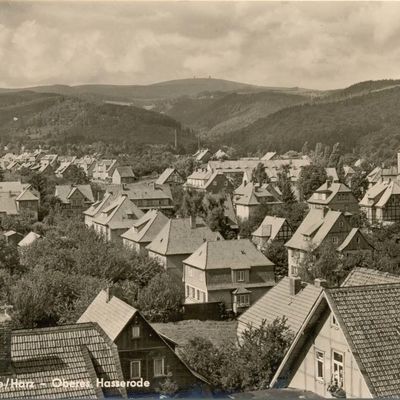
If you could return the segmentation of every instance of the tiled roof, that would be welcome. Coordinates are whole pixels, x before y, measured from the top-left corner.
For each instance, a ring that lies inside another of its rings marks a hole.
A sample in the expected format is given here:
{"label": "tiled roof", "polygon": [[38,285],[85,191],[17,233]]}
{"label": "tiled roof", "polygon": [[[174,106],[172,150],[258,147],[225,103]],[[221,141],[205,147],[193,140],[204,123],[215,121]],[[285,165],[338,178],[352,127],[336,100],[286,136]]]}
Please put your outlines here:
{"label": "tiled roof", "polygon": [[[96,377],[108,380],[123,380],[119,358],[115,346],[97,324],[87,323],[39,329],[28,329],[12,331],[12,342],[11,346],[12,366],[15,374],[8,376],[25,382],[35,382],[33,387],[24,389],[7,386],[0,389],[0,398],[47,399],[95,399],[103,395],[96,386]],[[56,378],[79,382],[90,382],[85,388],[76,387],[60,388],[53,387],[52,380]],[[116,390],[107,394],[121,395]],[[7,377],[3,375],[0,379],[4,381]]]}
{"label": "tiled roof", "polygon": [[238,319],[238,332],[239,336],[245,330],[251,326],[256,327],[260,326],[264,319],[267,323],[272,323],[274,319],[283,317],[287,318],[287,325],[295,334],[299,330],[306,317],[315,303],[322,290],[323,289],[312,284],[303,284],[303,288],[293,297],[290,293],[290,277],[284,277],[281,281],[272,288],[254,304],[241,315]]}
{"label": "tiled roof", "polygon": [[186,254],[191,254],[205,241],[220,239],[223,240],[222,236],[217,232],[212,232],[208,226],[204,222],[201,218],[196,218],[196,227],[192,228],[191,225],[190,218],[181,218],[177,219],[170,219],[155,238],[146,248],[150,251],[163,255]]}
{"label": "tiled roof", "polygon": [[349,274],[345,280],[342,284],[342,286],[361,286],[375,284],[400,283],[400,276],[391,274],[387,272],[384,272],[369,268],[355,267]]}
{"label": "tiled roof", "polygon": [[113,342],[119,335],[137,311],[136,309],[118,298],[112,295],[108,301],[108,295],[106,290],[102,290],[92,302],[78,320],[77,323],[93,322],[97,323],[104,331]]}
{"label": "tiled roof", "polygon": [[150,210],[135,222],[133,223],[132,227],[121,235],[121,237],[133,242],[140,243],[148,243],[152,241],[165,225],[168,221],[168,219],[161,211],[157,210]]}
{"label": "tiled roof", "polygon": [[225,240],[209,241],[202,244],[196,251],[183,261],[184,263],[203,270],[216,269],[247,269],[258,266],[273,266],[274,264],[258,250],[249,239],[240,239],[238,240]]}
{"label": "tiled roof", "polygon": [[234,193],[235,195],[235,204],[244,205],[259,205],[263,198],[272,197],[274,202],[278,203],[281,202],[280,196],[274,188],[269,184],[258,185],[252,182],[246,183],[248,184],[243,184],[236,189]]}
{"label": "tiled roof", "polygon": [[106,190],[114,194],[126,194],[130,200],[149,199],[172,199],[171,191],[169,185],[157,185],[153,182],[148,183],[138,182],[137,183],[125,184],[111,184],[106,186]]}
{"label": "tiled roof", "polygon": [[[345,185],[343,183],[335,182],[329,184],[326,182],[319,187],[307,201],[309,203],[325,204],[329,204],[338,193],[351,193],[351,189],[350,189]],[[316,195],[321,194],[319,193],[323,193],[327,194],[326,199],[322,199],[316,198],[315,194]],[[354,203],[356,200],[354,197]]]}
{"label": "tiled roof", "polygon": [[42,236],[38,234],[32,231],[31,230],[18,244],[18,246],[23,247],[28,246],[35,242],[35,241],[41,237]]}
{"label": "tiled roof", "polygon": [[342,328],[360,368],[373,395],[381,397],[400,396],[400,311],[400,283],[377,285],[344,287],[325,290],[326,296],[334,314]]}
{"label": "tiled roof", "polygon": [[253,236],[262,237],[267,237],[273,240],[277,235],[281,229],[285,222],[285,218],[281,218],[274,216],[266,216],[260,225],[252,234]]}

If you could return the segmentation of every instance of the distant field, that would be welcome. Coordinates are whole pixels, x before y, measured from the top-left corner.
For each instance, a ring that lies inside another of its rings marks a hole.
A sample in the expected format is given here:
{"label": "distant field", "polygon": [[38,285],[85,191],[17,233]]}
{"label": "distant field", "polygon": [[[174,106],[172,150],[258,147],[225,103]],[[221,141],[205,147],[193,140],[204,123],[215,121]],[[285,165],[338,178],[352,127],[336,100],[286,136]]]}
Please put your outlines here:
{"label": "distant field", "polygon": [[188,320],[172,323],[156,323],[152,324],[153,328],[176,342],[180,347],[185,345],[189,340],[196,336],[202,337],[208,339],[217,346],[223,343],[236,340],[236,333],[237,321],[210,321]]}

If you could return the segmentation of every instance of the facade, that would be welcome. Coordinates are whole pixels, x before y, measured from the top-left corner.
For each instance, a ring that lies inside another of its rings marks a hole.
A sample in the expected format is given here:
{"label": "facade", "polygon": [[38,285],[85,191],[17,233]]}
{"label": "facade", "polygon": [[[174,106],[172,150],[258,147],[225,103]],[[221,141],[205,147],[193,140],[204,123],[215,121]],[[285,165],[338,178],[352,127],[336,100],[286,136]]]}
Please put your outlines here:
{"label": "facade", "polygon": [[206,385],[204,379],[190,369],[175,352],[175,343],[169,339],[157,333],[145,319],[136,309],[114,296],[110,295],[109,290],[102,290],[78,320],[78,324],[91,322],[99,325],[117,348],[118,355],[120,360],[123,377],[126,381],[142,379],[150,382],[149,389],[141,388],[128,389],[128,395],[132,396],[139,391],[154,393],[159,390],[159,385],[165,381],[167,376],[178,385],[180,391],[190,393],[201,393]]}
{"label": "facade", "polygon": [[159,210],[150,210],[135,222],[134,220],[132,227],[121,235],[122,239],[124,245],[134,250],[139,254],[146,255],[148,254],[146,246],[151,243],[168,221],[168,218]]}
{"label": "facade", "polygon": [[400,283],[344,287],[324,290],[306,319],[274,377],[271,383],[271,387],[288,387],[311,391],[325,398],[372,398],[377,397],[381,398],[398,397],[400,390],[400,365],[398,361],[400,352],[400,341],[394,338],[398,337],[398,321],[400,306]]}
{"label": "facade", "polygon": [[275,242],[279,242],[284,243],[291,238],[293,232],[291,227],[288,222],[285,218],[281,218],[274,216],[266,216],[260,225],[252,234],[252,240],[259,250],[268,247],[268,243]]}
{"label": "facade", "polygon": [[126,195],[121,195],[107,206],[101,209],[92,220],[94,230],[103,237],[106,241],[118,243],[122,243],[121,235],[133,225],[133,223],[144,215],[142,211],[132,202],[129,199]]}
{"label": "facade", "polygon": [[128,184],[133,183],[136,179],[136,178],[131,167],[129,166],[120,166],[115,168],[111,178],[112,180],[112,184]]}
{"label": "facade", "polygon": [[231,310],[235,313],[241,313],[269,290],[275,284],[274,265],[270,260],[257,250],[250,240],[246,239],[238,240],[221,240],[205,242],[191,255],[183,261],[184,270],[183,279],[185,285],[186,297],[185,303],[223,302],[227,310]]}
{"label": "facade", "polygon": [[157,179],[155,182],[156,185],[169,185],[172,187],[183,185],[184,181],[184,180],[177,170],[174,168],[166,168],[163,172]]}
{"label": "facade", "polygon": [[211,231],[201,218],[190,217],[186,218],[170,219],[150,244],[146,246],[149,257],[157,259],[164,267],[168,271],[181,278],[183,275],[183,260],[196,251],[201,244],[206,241],[223,240],[222,236],[217,232]]}
{"label": "facade", "polygon": [[214,194],[217,194],[223,192],[232,192],[233,186],[231,182],[224,174],[217,172],[211,172],[206,169],[201,169],[192,173],[187,179],[187,180],[183,186],[186,189],[196,190]]}
{"label": "facade", "polygon": [[61,208],[64,213],[68,215],[75,215],[80,214],[90,206],[94,201],[93,193],[90,185],[57,185],[55,188],[55,195],[60,201]]}
{"label": "facade", "polygon": [[307,201],[310,209],[328,207],[329,209],[344,212],[357,213],[359,209],[358,201],[353,194],[350,188],[341,183],[328,180],[317,189]]}
{"label": "facade", "polygon": [[288,256],[289,276],[297,276],[304,260],[308,254],[318,258],[318,249],[323,245],[331,245],[344,256],[359,251],[368,252],[372,252],[373,248],[358,228],[352,228],[349,224],[344,214],[339,211],[333,211],[325,208],[323,209],[311,209],[292,237],[285,245],[288,249]]}
{"label": "facade", "polygon": [[368,189],[363,198],[359,203],[361,211],[365,214],[368,220],[372,224],[389,224],[397,222],[400,222],[400,183],[396,181],[385,181],[378,183]]}

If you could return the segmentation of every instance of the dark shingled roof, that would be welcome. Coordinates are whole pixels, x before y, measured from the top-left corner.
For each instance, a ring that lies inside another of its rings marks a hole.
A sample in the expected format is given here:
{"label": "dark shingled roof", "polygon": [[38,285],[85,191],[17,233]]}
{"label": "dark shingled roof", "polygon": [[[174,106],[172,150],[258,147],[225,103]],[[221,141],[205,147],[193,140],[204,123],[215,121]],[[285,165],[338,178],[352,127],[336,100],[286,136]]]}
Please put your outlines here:
{"label": "dark shingled roof", "polygon": [[342,328],[360,368],[373,395],[380,397],[400,396],[400,283],[390,284],[344,287],[325,290],[326,296],[334,314]]}
{"label": "dark shingled roof", "polygon": [[384,272],[369,268],[355,267],[349,274],[341,286],[361,286],[375,284],[400,283],[400,276],[391,274],[387,272]]}
{"label": "dark shingled roof", "polygon": [[[0,380],[4,382],[7,377],[26,382],[35,382],[32,388],[4,387],[0,388],[0,398],[46,399],[94,399],[103,397],[101,389],[96,387],[96,378],[103,378],[107,380],[123,380],[122,372],[116,347],[98,325],[93,323],[88,323],[37,329],[26,329],[12,331],[11,344],[11,351],[13,374],[0,376]],[[89,382],[88,387],[62,388],[53,387],[52,380],[58,378],[70,381]],[[126,394],[114,390],[106,395],[122,396]]]}

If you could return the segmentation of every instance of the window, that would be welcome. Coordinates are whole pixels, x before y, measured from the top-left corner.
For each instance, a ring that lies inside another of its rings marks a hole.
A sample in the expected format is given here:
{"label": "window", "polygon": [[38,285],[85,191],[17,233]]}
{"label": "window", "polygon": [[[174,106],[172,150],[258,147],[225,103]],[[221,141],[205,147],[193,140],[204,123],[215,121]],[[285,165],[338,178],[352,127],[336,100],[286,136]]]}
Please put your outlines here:
{"label": "window", "polygon": [[196,295],[197,293],[197,298],[196,296],[197,300],[200,300],[200,291],[197,289],[196,293],[197,291]]}
{"label": "window", "polygon": [[338,329],[339,327],[338,323],[334,315],[332,313],[331,320],[331,326],[334,327]]}
{"label": "window", "polygon": [[131,330],[132,338],[133,339],[139,338],[140,336],[140,326],[138,325],[134,325],[136,326],[132,326]]}
{"label": "window", "polygon": [[161,358],[156,358],[153,360],[154,370],[154,376],[156,377],[161,376],[165,376],[165,361],[164,357],[159,357]]}
{"label": "window", "polygon": [[243,270],[239,270],[241,271],[237,271],[236,275],[237,281],[238,282],[244,282],[245,280],[245,271]]}
{"label": "window", "polygon": [[250,305],[250,298],[249,294],[240,294],[242,295],[237,295],[237,306],[240,307],[245,307]]}
{"label": "window", "polygon": [[340,352],[333,351],[332,358],[332,383],[340,388],[343,387],[344,379],[344,357],[343,353],[338,353]]}
{"label": "window", "polygon": [[133,379],[137,379],[141,378],[141,361],[139,360],[134,360],[130,362],[130,378]]}
{"label": "window", "polygon": [[338,243],[338,238],[335,236],[332,237],[332,242],[334,243]]}
{"label": "window", "polygon": [[318,380],[323,380],[324,378],[324,354],[322,351],[316,350],[315,353],[316,370],[315,372],[317,381]]}

